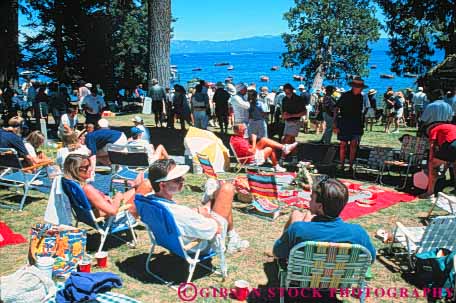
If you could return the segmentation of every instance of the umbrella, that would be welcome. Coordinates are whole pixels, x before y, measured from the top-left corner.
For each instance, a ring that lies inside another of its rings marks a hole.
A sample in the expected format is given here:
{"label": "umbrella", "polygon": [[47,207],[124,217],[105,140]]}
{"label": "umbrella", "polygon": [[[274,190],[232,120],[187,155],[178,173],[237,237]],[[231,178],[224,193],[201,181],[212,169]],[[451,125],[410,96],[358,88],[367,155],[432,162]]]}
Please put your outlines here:
{"label": "umbrella", "polygon": [[229,168],[229,150],[225,147],[223,143],[214,133],[194,127],[190,127],[184,140],[184,144],[186,149],[186,154],[191,154],[194,162],[197,162],[196,153],[204,154],[204,155],[208,156],[215,171],[218,172],[223,172]]}

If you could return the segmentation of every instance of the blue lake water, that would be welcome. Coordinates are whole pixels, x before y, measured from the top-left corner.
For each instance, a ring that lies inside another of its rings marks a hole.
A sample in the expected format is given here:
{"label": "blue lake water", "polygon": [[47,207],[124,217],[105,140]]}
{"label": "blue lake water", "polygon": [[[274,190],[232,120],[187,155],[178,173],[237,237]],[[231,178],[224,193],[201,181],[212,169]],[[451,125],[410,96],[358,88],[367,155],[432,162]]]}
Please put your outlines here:
{"label": "blue lake water", "polygon": [[[175,54],[171,55],[171,60],[172,64],[177,65],[180,77],[180,83],[186,87],[187,81],[197,78],[212,82],[223,81],[229,76],[233,77],[235,83],[242,82],[250,83],[254,81],[258,85],[265,85],[270,88],[276,88],[288,82],[297,87],[300,82],[293,80],[293,75],[299,73],[298,70],[286,69],[282,67],[277,71],[270,71],[271,66],[281,66],[280,53],[244,52],[238,53],[205,53]],[[365,77],[366,82],[369,88],[373,88],[383,93],[389,85],[396,89],[403,89],[409,87],[416,88],[416,78],[411,78],[399,77],[395,75],[394,79],[388,79],[380,78],[380,74],[393,74],[390,70],[391,66],[391,61],[385,50],[378,50],[374,49],[371,54],[369,66],[376,65],[378,68],[369,70],[369,76]],[[234,70],[228,71],[226,66],[214,66],[214,63],[227,62],[234,66]],[[264,75],[270,78],[270,82],[260,82],[260,77]],[[436,61],[441,61],[443,57],[441,52],[436,55]],[[337,86],[348,87],[347,83],[343,82]],[[200,67],[202,71],[192,71],[192,69]]]}

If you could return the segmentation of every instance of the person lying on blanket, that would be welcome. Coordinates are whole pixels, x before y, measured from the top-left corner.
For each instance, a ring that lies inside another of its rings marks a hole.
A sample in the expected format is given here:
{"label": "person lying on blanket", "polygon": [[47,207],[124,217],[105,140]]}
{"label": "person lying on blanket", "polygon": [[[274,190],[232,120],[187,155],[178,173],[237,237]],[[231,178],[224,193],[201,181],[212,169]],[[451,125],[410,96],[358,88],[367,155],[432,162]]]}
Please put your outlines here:
{"label": "person lying on blanket", "polygon": [[310,212],[304,213],[294,210],[285,226],[283,234],[275,243],[273,249],[274,256],[280,259],[287,259],[291,250],[296,244],[307,241],[313,241],[343,243],[360,244],[370,251],[372,258],[372,263],[375,259],[376,251],[366,231],[360,225],[356,224],[345,223],[339,216],[348,201],[348,190],[346,186],[336,179],[331,179],[324,175],[313,184],[310,206]]}
{"label": "person lying on blanket", "polygon": [[281,144],[268,138],[264,137],[257,141],[257,135],[252,134],[250,139],[251,141],[251,145],[244,135],[247,127],[243,124],[237,124],[233,126],[234,135],[230,139],[230,144],[239,158],[243,158],[243,164],[248,164],[253,163],[257,165],[261,165],[268,159],[270,159],[275,170],[279,172],[284,172],[287,170],[278,164],[276,150],[282,150],[282,160],[297,147],[297,142],[290,144]]}
{"label": "person lying on blanket", "polygon": [[89,201],[93,207],[94,212],[96,217],[105,216],[112,216],[116,215],[122,203],[126,203],[127,205],[131,205],[129,209],[130,214],[137,218],[136,208],[133,201],[136,193],[142,194],[145,193],[142,186],[144,183],[144,177],[143,173],[139,173],[133,185],[133,188],[124,193],[118,192],[111,198],[107,196],[92,185],[85,182],[91,177],[93,168],[87,155],[75,154],[69,154],[66,158],[64,164],[64,174],[63,178],[75,181],[80,184]]}
{"label": "person lying on blanket", "polygon": [[167,206],[173,215],[184,240],[185,245],[199,239],[205,240],[199,248],[203,251],[208,248],[215,248],[215,235],[219,233],[224,241],[227,235],[228,237],[227,253],[232,253],[249,247],[249,242],[241,239],[234,228],[232,209],[232,203],[234,195],[234,189],[232,185],[228,183],[223,184],[216,192],[212,201],[204,206],[192,209],[173,200],[174,196],[183,190],[185,180],[184,175],[188,172],[189,167],[185,165],[176,165],[175,161],[171,159],[162,159],[154,162],[150,167],[148,176],[149,180],[158,202],[163,203]]}

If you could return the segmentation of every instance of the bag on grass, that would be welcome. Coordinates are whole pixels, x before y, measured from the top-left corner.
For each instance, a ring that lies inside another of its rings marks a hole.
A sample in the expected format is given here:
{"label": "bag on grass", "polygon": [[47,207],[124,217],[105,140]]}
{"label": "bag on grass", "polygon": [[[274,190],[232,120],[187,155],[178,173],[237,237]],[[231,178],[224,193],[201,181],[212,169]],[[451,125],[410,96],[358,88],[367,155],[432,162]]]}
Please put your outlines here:
{"label": "bag on grass", "polygon": [[416,265],[415,263],[416,270],[415,277],[419,287],[424,288],[442,288],[442,296],[446,297],[447,295],[445,288],[453,288],[455,279],[454,258],[456,253],[444,248],[437,248],[430,251],[416,254]]}
{"label": "bag on grass", "polygon": [[86,234],[86,230],[64,225],[40,224],[36,224],[36,226],[32,227],[30,233],[29,258],[31,264],[35,264],[36,258],[39,257],[53,257],[55,260],[53,268],[53,277],[63,277],[73,271],[75,271],[79,262],[83,257],[85,252],[87,235]]}

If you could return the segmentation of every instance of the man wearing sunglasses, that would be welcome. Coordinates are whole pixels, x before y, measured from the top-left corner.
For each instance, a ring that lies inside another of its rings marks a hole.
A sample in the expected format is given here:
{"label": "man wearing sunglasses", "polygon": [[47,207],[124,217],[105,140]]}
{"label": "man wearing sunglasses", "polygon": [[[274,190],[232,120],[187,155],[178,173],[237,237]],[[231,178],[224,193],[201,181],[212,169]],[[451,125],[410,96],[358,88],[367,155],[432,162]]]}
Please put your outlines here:
{"label": "man wearing sunglasses", "polygon": [[203,251],[211,247],[215,249],[215,238],[216,234],[220,234],[223,241],[228,237],[227,253],[232,253],[249,247],[249,242],[241,239],[234,229],[232,209],[232,203],[234,195],[234,189],[232,185],[228,183],[223,184],[215,193],[213,199],[204,206],[192,209],[173,200],[174,195],[180,193],[183,189],[185,180],[184,175],[189,171],[189,166],[185,165],[177,165],[172,159],[156,160],[149,168],[149,180],[158,202],[166,205],[173,215],[184,240],[184,245],[189,243],[198,239],[207,240],[196,246]]}
{"label": "man wearing sunglasses", "polygon": [[360,225],[356,224],[345,223],[339,216],[348,201],[348,190],[346,186],[336,179],[331,179],[324,175],[321,179],[314,183],[310,204],[310,212],[304,213],[297,211],[293,212],[285,226],[282,236],[275,242],[273,250],[274,255],[278,258],[287,259],[291,250],[296,244],[307,241],[329,242],[358,244],[364,246],[370,251],[373,262],[375,259],[376,252],[366,231]]}

